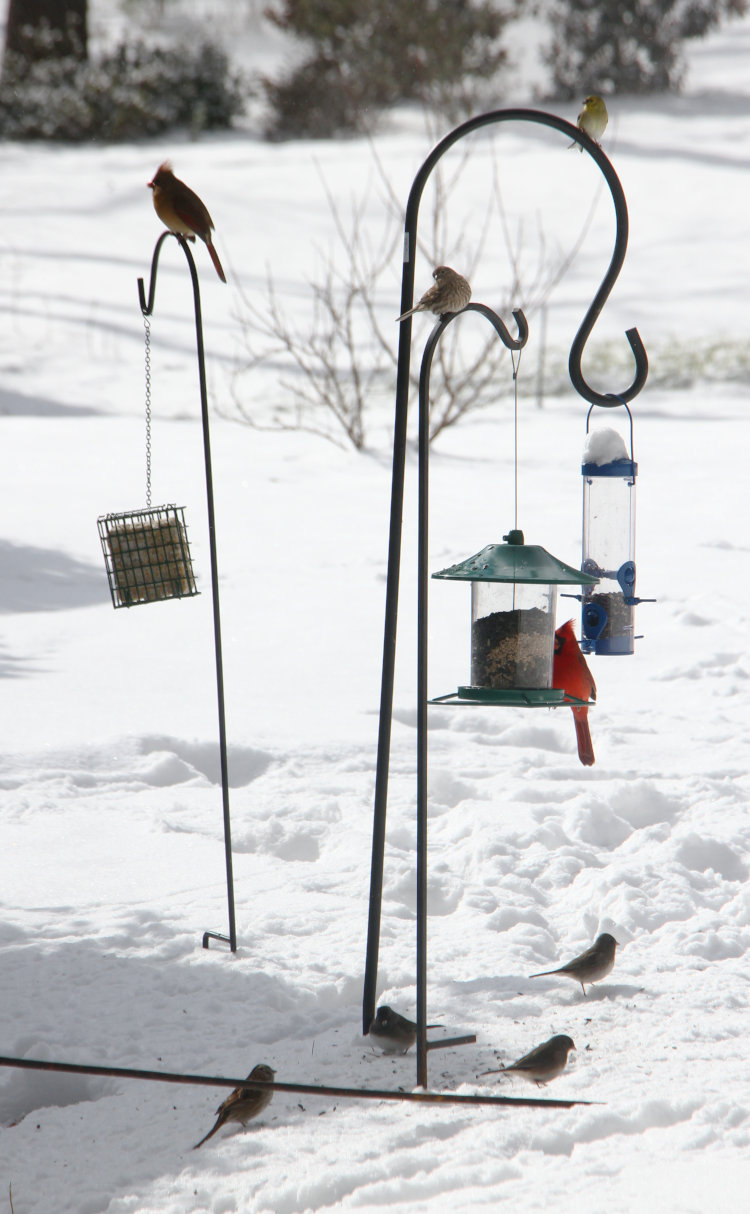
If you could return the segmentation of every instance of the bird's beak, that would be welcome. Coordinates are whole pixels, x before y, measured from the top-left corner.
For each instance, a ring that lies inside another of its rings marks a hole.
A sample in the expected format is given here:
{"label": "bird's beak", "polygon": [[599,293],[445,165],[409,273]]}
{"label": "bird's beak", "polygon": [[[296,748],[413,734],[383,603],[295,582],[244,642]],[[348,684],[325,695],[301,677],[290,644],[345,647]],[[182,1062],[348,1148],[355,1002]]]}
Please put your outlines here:
{"label": "bird's beak", "polygon": [[154,188],[154,181],[152,180],[147,183],[147,188]]}

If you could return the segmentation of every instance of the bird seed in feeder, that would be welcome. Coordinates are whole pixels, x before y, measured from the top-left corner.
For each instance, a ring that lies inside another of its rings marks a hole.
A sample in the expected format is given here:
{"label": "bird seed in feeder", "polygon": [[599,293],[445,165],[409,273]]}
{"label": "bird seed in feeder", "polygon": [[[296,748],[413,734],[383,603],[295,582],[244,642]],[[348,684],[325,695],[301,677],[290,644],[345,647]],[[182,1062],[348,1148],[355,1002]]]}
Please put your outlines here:
{"label": "bird seed in feeder", "polygon": [[606,624],[602,630],[597,636],[597,640],[632,636],[634,625],[634,608],[626,602],[622,593],[616,592],[596,593],[584,596],[584,605],[594,604],[601,608],[606,614]]}
{"label": "bird seed in feeder", "polygon": [[554,631],[554,617],[537,607],[525,610],[498,611],[476,618],[472,625],[471,668],[473,685],[495,689],[510,688],[542,688],[550,685],[551,661]]}

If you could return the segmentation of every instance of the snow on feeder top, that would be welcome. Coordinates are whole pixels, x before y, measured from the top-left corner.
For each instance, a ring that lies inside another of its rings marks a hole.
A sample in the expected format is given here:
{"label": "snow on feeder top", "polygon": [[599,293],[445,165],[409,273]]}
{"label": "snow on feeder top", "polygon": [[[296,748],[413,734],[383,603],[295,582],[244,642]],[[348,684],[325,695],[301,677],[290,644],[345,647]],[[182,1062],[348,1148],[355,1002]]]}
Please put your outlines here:
{"label": "snow on feeder top", "polygon": [[436,578],[471,581],[471,686],[459,686],[456,697],[440,697],[437,702],[475,702],[522,706],[555,706],[563,703],[564,691],[552,687],[552,678],[557,592],[558,585],[592,586],[598,578],[562,562],[540,546],[525,544],[522,530],[511,530],[501,544],[490,544],[474,556],[432,575]]}
{"label": "snow on feeder top", "polygon": [[582,599],[582,649],[599,655],[632,654],[634,650],[634,607],[640,600],[635,597],[635,485],[638,468],[632,457],[632,416],[630,454],[622,435],[610,426],[588,431],[582,459],[583,500],[582,570],[600,580],[595,590],[591,585],[584,588]]}

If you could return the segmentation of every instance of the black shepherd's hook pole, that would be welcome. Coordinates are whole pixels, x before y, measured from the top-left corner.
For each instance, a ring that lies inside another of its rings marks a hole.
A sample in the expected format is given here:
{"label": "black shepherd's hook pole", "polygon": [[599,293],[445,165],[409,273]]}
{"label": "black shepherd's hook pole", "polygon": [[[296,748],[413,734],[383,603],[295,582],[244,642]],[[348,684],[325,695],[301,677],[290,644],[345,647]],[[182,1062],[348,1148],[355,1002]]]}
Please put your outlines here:
{"label": "black shepherd's hook pole", "polygon": [[145,318],[153,313],[158,262],[161,246],[167,237],[174,236],[183,249],[189,266],[193,287],[204,450],[212,591],[218,710],[220,763],[222,790],[229,931],[228,936],[215,932],[206,931],[203,935],[203,947],[207,949],[212,938],[229,944],[233,953],[237,948],[232,859],[226,726],[217,557],[215,520],[204,348],[198,275],[188,241],[181,235],[167,231],[158,238],[153,254],[148,299],[145,295],[143,278],[138,278],[138,290],[141,310]]}
{"label": "black shepherd's hook pole", "polygon": [[528,326],[523,311],[513,311],[518,333],[517,339],[512,338],[502,319],[486,305],[471,302],[462,312],[442,316],[434,326],[424,349],[419,379],[418,498],[418,563],[417,704],[417,840],[416,903],[417,937],[416,944],[417,1084],[427,1088],[427,852],[428,806],[428,663],[429,515],[430,375],[434,353],[447,325],[465,312],[476,312],[488,319],[505,346],[513,351],[522,349],[528,338]]}
{"label": "black shepherd's hook pole", "polygon": [[[400,324],[397,371],[391,501],[382,674],[373,820],[373,836],[367,946],[363,999],[363,1031],[367,1033],[375,1012],[382,895],[399,590],[412,323],[411,316]],[[610,161],[598,145],[569,121],[547,112],[519,108],[494,111],[476,117],[458,126],[433,148],[414,179],[407,204],[404,233],[401,312],[407,311],[413,304],[419,206],[426,182],[442,156],[458,141],[481,128],[508,121],[536,123],[560,131],[567,139],[579,144],[593,158],[603,174],[612,193],[616,219],[615,244],[609,268],[572,344],[570,359],[570,374],[575,389],[591,403],[611,405],[632,399],[644,385],[648,369],[646,353],[636,328],[625,333],[635,358],[636,370],[631,386],[618,394],[595,394],[584,381],[580,366],[584,346],[623,265],[628,239],[628,220],[623,190]]]}

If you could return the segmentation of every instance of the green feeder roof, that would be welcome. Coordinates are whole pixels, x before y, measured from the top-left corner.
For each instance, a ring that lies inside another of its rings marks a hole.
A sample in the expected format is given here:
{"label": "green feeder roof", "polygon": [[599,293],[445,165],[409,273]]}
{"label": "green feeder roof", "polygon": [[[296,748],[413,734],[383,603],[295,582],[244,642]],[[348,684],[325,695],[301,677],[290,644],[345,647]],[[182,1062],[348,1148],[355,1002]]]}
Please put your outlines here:
{"label": "green feeder roof", "polygon": [[503,582],[589,585],[596,584],[599,579],[560,561],[539,545],[525,545],[522,530],[511,530],[504,538],[504,544],[491,544],[475,555],[446,569],[432,574],[433,578]]}

